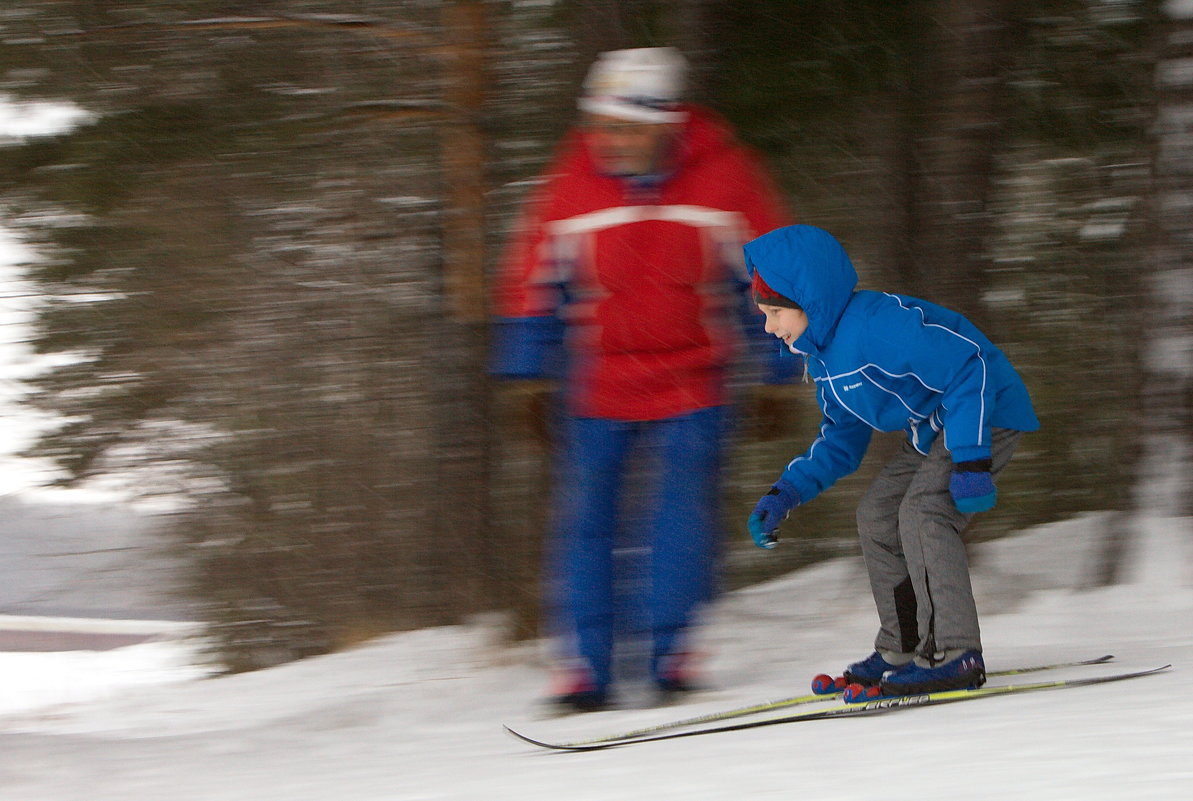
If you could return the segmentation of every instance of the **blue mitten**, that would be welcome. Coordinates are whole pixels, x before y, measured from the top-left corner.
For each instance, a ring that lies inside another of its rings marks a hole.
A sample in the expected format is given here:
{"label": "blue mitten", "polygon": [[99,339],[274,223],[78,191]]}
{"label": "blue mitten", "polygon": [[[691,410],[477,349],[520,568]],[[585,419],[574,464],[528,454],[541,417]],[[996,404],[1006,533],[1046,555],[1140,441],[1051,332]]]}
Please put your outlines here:
{"label": "blue mitten", "polygon": [[956,463],[950,478],[949,489],[958,510],[965,514],[970,514],[987,511],[995,506],[997,493],[991,473],[991,459],[978,460]]}
{"label": "blue mitten", "polygon": [[789,483],[781,479],[758,502],[748,520],[748,530],[757,547],[768,549],[774,548],[778,541],[776,530],[780,524],[800,502],[797,490]]}

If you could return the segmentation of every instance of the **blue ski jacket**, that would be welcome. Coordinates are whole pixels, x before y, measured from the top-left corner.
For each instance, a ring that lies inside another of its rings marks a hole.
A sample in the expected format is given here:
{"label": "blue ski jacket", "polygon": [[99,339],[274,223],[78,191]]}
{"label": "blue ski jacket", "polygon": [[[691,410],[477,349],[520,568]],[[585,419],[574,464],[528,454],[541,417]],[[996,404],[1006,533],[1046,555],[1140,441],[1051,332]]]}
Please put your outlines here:
{"label": "blue ski jacket", "polygon": [[923,300],[902,295],[856,289],[857,274],[845,250],[831,234],[810,225],[781,227],[744,245],[748,269],[758,272],[769,287],[800,305],[808,316],[809,326],[790,348],[807,356],[807,373],[815,382],[823,418],[819,435],[806,452],[789,463],[782,477],[797,489],[803,504],[858,467],[868,447],[872,431],[906,431],[911,444],[925,456],[941,431],[954,463],[990,458],[992,427],[1034,432],[1039,426],[1026,386],[1003,353],[961,314]]}

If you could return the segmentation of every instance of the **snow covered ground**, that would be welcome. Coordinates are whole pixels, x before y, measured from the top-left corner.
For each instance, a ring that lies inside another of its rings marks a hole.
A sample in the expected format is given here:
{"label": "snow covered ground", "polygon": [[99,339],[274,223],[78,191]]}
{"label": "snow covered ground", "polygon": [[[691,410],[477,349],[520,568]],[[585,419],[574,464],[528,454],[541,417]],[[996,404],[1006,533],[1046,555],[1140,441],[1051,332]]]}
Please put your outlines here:
{"label": "snow covered ground", "polygon": [[[149,643],[97,654],[0,654],[0,796],[7,801],[234,801],[493,799],[595,801],[615,799],[917,799],[1186,799],[1193,796],[1193,694],[1183,694],[1193,655],[1193,520],[1148,520],[1127,584],[1101,589],[1081,589],[1099,534],[1095,518],[1083,518],[1034,530],[982,547],[974,570],[990,669],[1114,653],[1113,665],[1065,670],[1065,675],[1092,675],[1173,663],[1174,671],[1132,682],[893,713],[877,718],[818,721],[578,754],[542,753],[505,735],[501,723],[518,724],[533,735],[571,737],[633,727],[802,692],[813,673],[836,669],[867,651],[875,623],[860,559],[840,559],[722,599],[702,632],[711,689],[675,707],[628,709],[537,721],[533,703],[543,689],[542,645],[501,648],[485,624],[397,634],[349,652],[244,675],[204,678],[186,641]],[[53,674],[59,697],[45,688]]]}

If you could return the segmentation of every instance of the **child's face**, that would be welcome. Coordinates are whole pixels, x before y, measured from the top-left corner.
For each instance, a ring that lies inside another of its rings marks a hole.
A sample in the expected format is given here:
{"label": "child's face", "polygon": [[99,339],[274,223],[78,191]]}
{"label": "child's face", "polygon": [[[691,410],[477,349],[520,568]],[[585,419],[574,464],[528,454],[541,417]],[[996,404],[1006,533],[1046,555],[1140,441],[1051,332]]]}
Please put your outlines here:
{"label": "child's face", "polygon": [[788,347],[805,332],[808,326],[808,319],[806,314],[803,310],[782,306],[774,306],[766,304],[759,304],[759,308],[765,315],[765,331],[782,340]]}

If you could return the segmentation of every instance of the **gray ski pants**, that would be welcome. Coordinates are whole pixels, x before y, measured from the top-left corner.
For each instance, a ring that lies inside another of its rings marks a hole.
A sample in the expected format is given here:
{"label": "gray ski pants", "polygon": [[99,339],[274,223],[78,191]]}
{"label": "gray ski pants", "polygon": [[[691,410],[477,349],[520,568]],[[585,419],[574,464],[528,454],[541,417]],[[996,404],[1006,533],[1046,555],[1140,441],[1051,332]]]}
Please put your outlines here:
{"label": "gray ski pants", "polygon": [[[867,490],[857,509],[857,523],[861,544],[881,627],[875,641],[875,649],[929,655],[950,649],[981,649],[980,631],[962,533],[972,517],[957,511],[948,488],[953,463],[941,434],[925,458],[906,441],[901,451],[889,462]],[[993,474],[997,476],[1010,460],[1024,433],[1006,429],[994,429],[992,441]]]}

